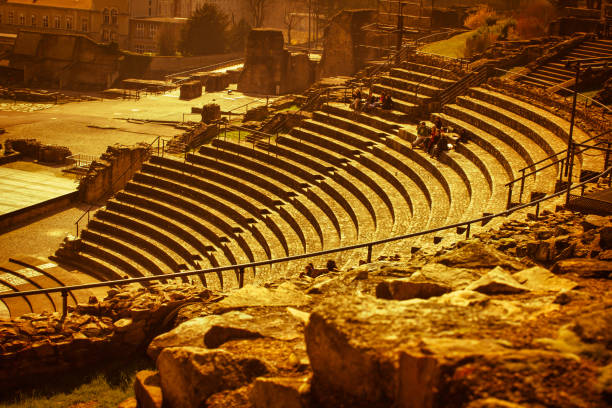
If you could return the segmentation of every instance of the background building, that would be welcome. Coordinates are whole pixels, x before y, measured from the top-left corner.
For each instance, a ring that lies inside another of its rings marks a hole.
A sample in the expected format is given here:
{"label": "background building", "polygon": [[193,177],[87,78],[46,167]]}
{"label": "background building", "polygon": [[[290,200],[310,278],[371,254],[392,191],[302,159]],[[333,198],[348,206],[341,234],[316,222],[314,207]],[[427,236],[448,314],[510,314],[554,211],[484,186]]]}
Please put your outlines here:
{"label": "background building", "polygon": [[95,41],[104,43],[117,42],[122,49],[128,45],[130,2],[122,0],[7,0],[0,4],[0,31],[6,33],[17,33],[20,29],[60,34],[84,34]]}

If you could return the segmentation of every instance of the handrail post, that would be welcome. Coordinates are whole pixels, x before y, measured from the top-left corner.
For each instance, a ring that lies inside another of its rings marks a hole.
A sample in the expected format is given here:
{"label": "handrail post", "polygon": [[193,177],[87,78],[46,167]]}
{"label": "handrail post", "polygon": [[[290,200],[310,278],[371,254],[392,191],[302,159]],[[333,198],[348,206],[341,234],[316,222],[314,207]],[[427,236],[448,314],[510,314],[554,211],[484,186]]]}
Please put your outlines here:
{"label": "handrail post", "polygon": [[535,216],[536,221],[539,217],[540,207],[540,202],[538,201],[536,205]]}
{"label": "handrail post", "polygon": [[372,259],[372,248],[373,250],[371,243],[367,248],[367,263],[371,263]]}
{"label": "handrail post", "polygon": [[244,267],[240,267],[238,271],[239,275],[239,288],[243,288],[244,286]]}
{"label": "handrail post", "polygon": [[512,197],[513,187],[513,182],[511,182],[508,186],[509,189],[508,190],[507,204],[506,208],[509,209],[511,206],[512,200],[511,202]]}
{"label": "handrail post", "polygon": [[609,165],[610,153],[610,149],[611,143],[609,142],[607,142],[606,152],[605,156],[604,165],[604,170],[606,170],[607,169]]}
{"label": "handrail post", "polygon": [[569,169],[567,184],[568,183],[566,198],[566,203],[564,204],[568,205],[569,203],[570,195],[572,180],[573,165],[574,151],[574,145],[571,139],[570,140],[570,145],[568,149],[569,151],[568,163]]}
{"label": "handrail post", "polygon": [[524,191],[525,179],[525,169],[522,169],[522,174],[521,181],[519,198],[519,202],[522,202],[522,196]]}
{"label": "handrail post", "polygon": [[466,239],[469,239],[470,237],[471,227],[471,223],[468,223],[466,229]]}
{"label": "handrail post", "polygon": [[62,301],[62,315],[60,320],[63,322],[66,318],[67,317],[68,297],[68,291],[65,289],[61,291]]}

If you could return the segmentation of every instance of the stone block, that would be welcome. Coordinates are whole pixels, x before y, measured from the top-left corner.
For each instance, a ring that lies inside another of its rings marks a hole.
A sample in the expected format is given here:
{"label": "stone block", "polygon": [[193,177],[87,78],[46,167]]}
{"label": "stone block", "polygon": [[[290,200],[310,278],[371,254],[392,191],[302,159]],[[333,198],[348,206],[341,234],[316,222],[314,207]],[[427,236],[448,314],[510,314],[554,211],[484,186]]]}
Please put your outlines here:
{"label": "stone block", "polygon": [[134,389],[135,395],[139,408],[162,408],[163,402],[163,397],[159,373],[155,371],[146,370],[137,372],[134,384]]}
{"label": "stone block", "polygon": [[202,95],[202,86],[200,80],[193,80],[195,81],[190,81],[182,83],[180,87],[180,100],[189,100],[193,99],[198,98]]}

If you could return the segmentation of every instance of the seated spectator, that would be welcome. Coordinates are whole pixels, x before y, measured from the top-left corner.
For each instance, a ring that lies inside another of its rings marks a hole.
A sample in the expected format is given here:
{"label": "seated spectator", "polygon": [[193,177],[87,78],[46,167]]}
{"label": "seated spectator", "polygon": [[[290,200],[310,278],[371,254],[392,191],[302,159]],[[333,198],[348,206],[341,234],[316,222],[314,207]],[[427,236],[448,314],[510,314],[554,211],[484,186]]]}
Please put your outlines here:
{"label": "seated spectator", "polygon": [[438,159],[441,153],[449,149],[449,141],[444,131],[439,132],[439,136],[440,135],[435,145],[431,154],[434,158]]}
{"label": "seated spectator", "polygon": [[428,141],[428,143],[426,147],[427,151],[427,152],[431,157],[433,154],[434,148],[435,148],[440,138],[441,133],[441,129],[436,126],[434,126],[431,130],[430,137]]}
{"label": "seated spectator", "polygon": [[413,143],[412,142],[412,147],[413,149],[421,145],[425,146],[428,137],[430,133],[429,129],[424,121],[421,121],[417,127],[417,137]]}
{"label": "seated spectator", "polygon": [[388,110],[392,110],[393,108],[393,102],[392,98],[390,94],[385,94],[385,97],[382,103],[382,109]]}
{"label": "seated spectator", "polygon": [[461,129],[459,132],[459,138],[457,139],[457,143],[464,143],[464,144],[468,143],[469,139],[469,137],[468,133],[465,129]]}

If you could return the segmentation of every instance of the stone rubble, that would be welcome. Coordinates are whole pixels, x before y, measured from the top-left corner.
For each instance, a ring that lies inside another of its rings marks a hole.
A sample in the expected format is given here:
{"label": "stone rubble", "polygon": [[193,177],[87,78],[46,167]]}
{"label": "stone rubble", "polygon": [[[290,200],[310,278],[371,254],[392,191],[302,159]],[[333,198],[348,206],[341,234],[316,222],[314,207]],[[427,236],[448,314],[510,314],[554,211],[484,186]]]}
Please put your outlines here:
{"label": "stone rubble", "polygon": [[[610,244],[607,236],[612,225],[612,217],[585,216],[562,210],[543,213],[540,218],[522,221],[508,220],[500,228],[434,251],[418,251],[406,260],[389,257],[346,271],[328,273],[314,279],[299,275],[262,286],[248,286],[226,294],[200,293],[185,287],[159,285],[110,290],[106,300],[76,307],[58,331],[59,315],[27,316],[1,323],[0,330],[3,372],[34,372],[41,360],[68,369],[76,362],[68,356],[93,356],[148,347],[148,353],[158,370],[139,372],[134,383],[135,395],[140,407],[287,407],[294,408],[335,407],[608,407],[612,397],[612,311],[610,270],[612,262],[602,258]],[[168,312],[196,298],[203,302],[188,307],[170,330],[152,339]]]}

